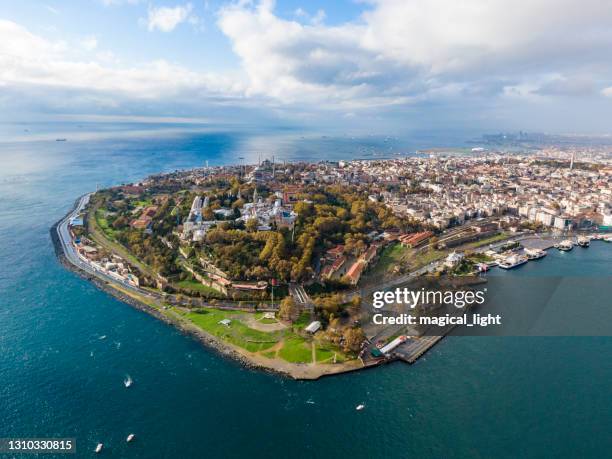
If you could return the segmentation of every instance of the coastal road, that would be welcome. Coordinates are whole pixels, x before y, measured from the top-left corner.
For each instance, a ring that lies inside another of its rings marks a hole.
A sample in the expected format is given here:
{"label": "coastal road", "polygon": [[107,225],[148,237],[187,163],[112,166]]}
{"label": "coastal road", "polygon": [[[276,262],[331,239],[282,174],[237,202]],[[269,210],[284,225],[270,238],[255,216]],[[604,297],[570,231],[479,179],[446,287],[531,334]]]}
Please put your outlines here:
{"label": "coastal road", "polygon": [[74,210],[67,215],[57,226],[57,233],[65,255],[67,260],[74,265],[89,273],[94,274],[93,268],[79,258],[73,245],[69,230],[69,224],[71,219],[79,215],[88,203],[91,195],[91,192],[82,196]]}
{"label": "coastal road", "polygon": [[163,299],[161,295],[157,295],[139,288],[133,286],[127,282],[122,282],[95,268],[91,265],[80,258],[77,253],[76,249],[73,244],[69,229],[70,220],[82,213],[83,209],[88,205],[91,194],[93,193],[89,193],[82,196],[73,211],[68,214],[64,219],[60,221],[56,228],[59,240],[62,246],[62,249],[67,261],[86,273],[96,277],[107,283],[112,283],[128,289],[140,295],[157,300]]}

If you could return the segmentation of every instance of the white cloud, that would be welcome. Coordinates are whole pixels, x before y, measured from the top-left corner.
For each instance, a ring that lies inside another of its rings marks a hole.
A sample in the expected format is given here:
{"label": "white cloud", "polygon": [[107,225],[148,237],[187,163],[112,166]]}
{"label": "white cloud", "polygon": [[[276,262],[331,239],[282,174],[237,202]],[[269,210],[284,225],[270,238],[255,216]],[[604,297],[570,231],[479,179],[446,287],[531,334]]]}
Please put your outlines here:
{"label": "white cloud", "polygon": [[96,49],[98,45],[97,37],[93,36],[89,36],[82,39],[80,44],[82,48],[86,51],[92,51]]}
{"label": "white cloud", "polygon": [[190,19],[190,22],[195,21],[191,15],[193,8],[192,4],[189,3],[185,5],[173,7],[150,7],[148,11],[148,16],[145,22],[149,31],[158,30],[164,32],[169,32],[173,30],[181,23]]}
{"label": "white cloud", "polygon": [[[391,113],[398,118],[409,112],[419,117],[430,109],[446,114],[446,109],[460,115],[489,107],[501,113],[528,113],[530,105],[553,107],[553,102],[582,104],[588,114],[586,99],[598,100],[599,107],[610,106],[608,97],[612,97],[612,9],[599,0],[532,0],[519,5],[509,0],[427,0],[371,0],[360,4],[366,10],[353,22],[325,24],[325,12],[311,13],[298,9],[288,18],[279,16],[270,0],[257,3],[244,0],[219,9],[216,24],[228,39],[241,65],[231,75],[194,71],[163,59],[125,64],[109,50],[99,50],[96,37],[89,37],[70,47],[65,43],[47,40],[10,21],[0,21],[0,84],[3,98],[12,91],[21,91],[57,107],[80,99],[87,107],[120,107],[136,100],[138,106],[164,100],[167,106],[180,107],[179,103],[202,106],[202,101],[235,106],[256,105],[277,112],[284,109],[298,116],[316,118],[321,111],[354,115],[352,119],[362,119],[363,113]],[[178,6],[148,6],[148,16],[141,21],[147,29],[168,32],[183,23],[202,27],[189,2]],[[138,0],[99,0],[109,4],[132,3]],[[603,107],[597,119],[605,120]]]}
{"label": "white cloud", "polygon": [[[560,81],[541,89],[543,94],[565,91],[578,93],[612,76],[612,65],[607,56],[612,55],[612,8],[598,0],[532,0],[518,6],[514,0],[430,0],[426,2],[398,0],[372,0],[358,21],[332,26],[321,24],[323,14],[309,24],[284,19],[275,14],[272,0],[254,4],[243,2],[222,8],[217,25],[231,41],[249,79],[250,94],[262,94],[282,100],[320,101],[330,104],[337,103],[359,105],[412,102],[430,98],[503,94],[511,87],[529,87],[551,74],[561,75]],[[295,18],[311,18],[303,9],[294,11]]]}
{"label": "white cloud", "polygon": [[[63,42],[50,42],[42,38],[31,33],[24,28],[13,22],[0,19],[0,59],[5,59],[9,61],[15,61],[19,60],[25,56],[33,60],[44,59],[51,59],[67,48]],[[0,65],[0,72],[4,69]]]}
{"label": "white cloud", "polygon": [[[0,86],[18,88],[46,88],[45,93],[49,90],[74,91],[81,94],[89,93],[94,105],[99,101],[103,101],[108,106],[114,104],[113,100],[121,100],[127,97],[150,100],[174,97],[189,93],[189,97],[230,97],[240,93],[240,83],[220,75],[194,72],[163,60],[158,60],[122,67],[115,65],[117,61],[112,53],[103,51],[96,54],[97,60],[82,61],[75,58],[73,52],[62,42],[54,43],[37,36],[12,21],[0,20]],[[94,42],[91,38],[84,42],[93,49]]]}

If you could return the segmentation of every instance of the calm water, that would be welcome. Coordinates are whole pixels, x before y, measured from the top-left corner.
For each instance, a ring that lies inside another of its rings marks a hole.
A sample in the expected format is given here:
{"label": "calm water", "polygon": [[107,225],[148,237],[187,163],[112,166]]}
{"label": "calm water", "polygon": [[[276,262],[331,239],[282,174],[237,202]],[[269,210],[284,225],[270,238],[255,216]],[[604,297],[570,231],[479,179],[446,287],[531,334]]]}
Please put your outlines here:
{"label": "calm water", "polygon": [[[70,208],[76,196],[94,188],[134,180],[160,170],[236,161],[240,156],[255,161],[260,152],[273,150],[279,159],[361,157],[364,148],[387,150],[390,144],[379,139],[299,137],[289,133],[270,135],[211,132],[144,140],[127,136],[112,141],[99,135],[63,143],[45,140],[0,144],[0,436],[77,437],[77,457],[89,457],[98,441],[105,443],[105,457],[357,457],[595,457],[609,455],[612,401],[610,396],[612,337],[511,338],[455,337],[447,338],[415,366],[395,364],[374,370],[309,383],[292,381],[243,368],[220,357],[162,323],[111,298],[57,264],[47,228]],[[562,277],[566,270],[592,270],[592,256],[610,276],[611,246],[566,254],[576,262],[561,263],[553,256],[541,261],[541,269]],[[128,373],[136,383],[127,391],[121,383]],[[123,439],[133,431],[138,440],[128,446]],[[359,402],[367,404],[364,412],[353,409]],[[437,144],[430,138],[421,148]],[[48,129],[58,138],[63,131]],[[395,143],[395,148],[414,147]]]}

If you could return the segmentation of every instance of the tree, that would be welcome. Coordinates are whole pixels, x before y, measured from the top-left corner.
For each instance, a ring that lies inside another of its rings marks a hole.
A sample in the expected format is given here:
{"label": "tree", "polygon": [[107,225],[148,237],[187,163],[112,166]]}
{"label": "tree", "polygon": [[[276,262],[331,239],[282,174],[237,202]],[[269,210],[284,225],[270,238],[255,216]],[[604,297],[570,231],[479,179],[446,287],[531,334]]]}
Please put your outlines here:
{"label": "tree", "polygon": [[214,219],[214,214],[213,210],[209,207],[208,207],[204,209],[203,208],[202,215],[203,219],[209,221]]}
{"label": "tree", "polygon": [[259,225],[258,219],[256,218],[249,218],[246,223],[246,227],[247,231],[251,232],[255,232],[257,229]]}
{"label": "tree", "polygon": [[361,328],[348,328],[343,331],[344,344],[343,342],[343,350],[346,352],[356,353],[360,351],[361,345],[365,339],[365,334]]}
{"label": "tree", "polygon": [[290,321],[292,322],[296,320],[299,315],[300,311],[299,307],[292,297],[288,296],[280,302],[279,316],[281,319]]}

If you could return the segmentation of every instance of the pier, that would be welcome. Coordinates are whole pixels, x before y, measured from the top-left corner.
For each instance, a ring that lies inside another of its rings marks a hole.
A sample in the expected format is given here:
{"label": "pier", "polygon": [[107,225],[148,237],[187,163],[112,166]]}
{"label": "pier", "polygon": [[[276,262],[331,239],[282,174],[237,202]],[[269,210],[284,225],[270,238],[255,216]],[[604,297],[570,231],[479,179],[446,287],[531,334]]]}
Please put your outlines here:
{"label": "pier", "polygon": [[410,364],[414,363],[430,349],[441,340],[444,336],[426,336],[410,338],[407,342],[398,347],[395,351],[396,358]]}

